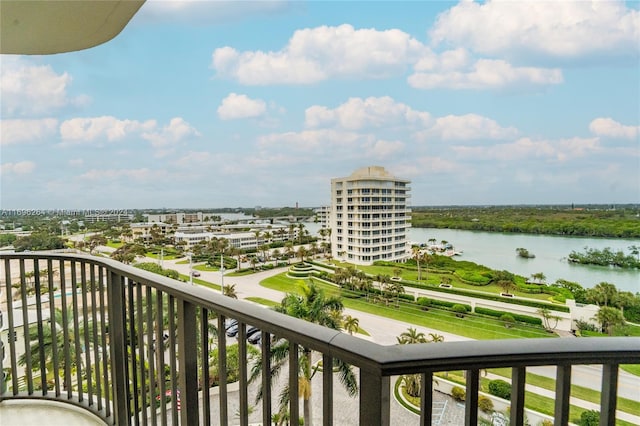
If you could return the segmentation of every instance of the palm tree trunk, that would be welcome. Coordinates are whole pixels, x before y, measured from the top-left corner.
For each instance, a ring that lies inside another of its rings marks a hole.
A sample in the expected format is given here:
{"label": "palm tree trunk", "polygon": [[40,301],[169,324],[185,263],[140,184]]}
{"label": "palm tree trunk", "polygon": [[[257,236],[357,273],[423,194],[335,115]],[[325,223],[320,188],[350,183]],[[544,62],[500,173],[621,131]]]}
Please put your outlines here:
{"label": "palm tree trunk", "polygon": [[303,407],[304,423],[305,426],[312,426],[312,409],[311,398],[307,399],[304,399]]}

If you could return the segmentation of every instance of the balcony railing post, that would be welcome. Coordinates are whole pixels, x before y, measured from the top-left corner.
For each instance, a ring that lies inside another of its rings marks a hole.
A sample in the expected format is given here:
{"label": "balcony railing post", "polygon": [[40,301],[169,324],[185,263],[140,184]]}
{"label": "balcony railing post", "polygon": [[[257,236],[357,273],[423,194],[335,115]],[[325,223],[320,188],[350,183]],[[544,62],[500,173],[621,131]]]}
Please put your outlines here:
{"label": "balcony railing post", "polygon": [[180,412],[182,425],[192,425],[194,426],[199,424],[199,401],[197,377],[197,360],[198,356],[197,345],[197,335],[196,306],[179,298],[177,305],[178,309],[178,326],[177,335],[178,347],[179,379],[181,406]]}
{"label": "balcony railing post", "polygon": [[479,370],[477,369],[467,370],[466,383],[466,390],[465,413],[465,424],[469,426],[473,426],[477,425],[478,415],[478,401],[479,379]]}
{"label": "balcony railing post", "polygon": [[362,369],[360,371],[360,408],[359,406],[360,425],[377,426],[390,426],[390,380],[388,376],[382,376],[381,371],[369,371]]}
{"label": "balcony railing post", "polygon": [[613,426],[616,422],[616,408],[617,398],[618,376],[618,364],[604,364],[602,370],[601,411],[600,426]]}
{"label": "balcony railing post", "polygon": [[124,277],[114,272],[109,272],[108,298],[109,324],[109,347],[111,359],[111,372],[115,423],[119,425],[124,425],[129,424],[129,392],[127,376],[127,369],[128,369],[126,348],[127,344],[125,327],[124,282]]}
{"label": "balcony railing post", "polygon": [[556,375],[555,403],[554,416],[554,425],[564,425],[568,423],[570,402],[571,370],[571,365],[558,365]]}
{"label": "balcony railing post", "polygon": [[518,425],[523,423],[524,415],[524,402],[526,378],[526,369],[523,367],[514,367],[512,370],[512,384],[511,401],[510,424]]}

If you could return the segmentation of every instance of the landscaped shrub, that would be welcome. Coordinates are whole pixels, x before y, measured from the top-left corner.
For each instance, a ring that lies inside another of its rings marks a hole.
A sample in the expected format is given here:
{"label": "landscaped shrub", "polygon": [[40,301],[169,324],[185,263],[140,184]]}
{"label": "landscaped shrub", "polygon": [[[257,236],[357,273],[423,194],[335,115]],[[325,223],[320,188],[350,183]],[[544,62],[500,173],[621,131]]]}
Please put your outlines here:
{"label": "landscaped shrub", "polygon": [[430,299],[426,297],[418,297],[417,302],[417,303],[421,308],[421,309],[426,311],[431,304],[431,299]]}
{"label": "landscaped shrub", "polygon": [[457,317],[461,318],[465,317],[464,316],[467,312],[467,307],[464,305],[460,304],[456,304],[451,308],[453,312],[455,312]]}
{"label": "landscaped shrub", "polygon": [[498,380],[493,380],[489,382],[488,389],[489,389],[489,393],[495,396],[508,400],[510,400],[511,392],[511,385],[507,382],[503,380],[497,379]]}
{"label": "landscaped shrub", "polygon": [[542,320],[539,318],[525,315],[517,314],[499,310],[495,310],[487,308],[480,307],[476,307],[475,313],[494,317],[499,318],[506,314],[511,315],[515,321],[520,322],[536,325],[542,325]]}
{"label": "landscaped shrub", "polygon": [[554,426],[554,425],[553,421],[548,419],[543,419],[539,424],[539,426]]}
{"label": "landscaped shrub", "polygon": [[489,397],[482,395],[481,394],[478,398],[478,408],[482,410],[483,412],[488,413],[493,412],[494,410],[494,406],[493,402]]}
{"label": "landscaped shrub", "polygon": [[515,319],[512,314],[506,313],[499,317],[502,322],[504,322],[506,328],[510,328],[515,322]]}
{"label": "landscaped shrub", "polygon": [[598,426],[600,422],[600,413],[595,410],[588,410],[590,411],[585,411],[581,413],[580,419],[578,423],[579,426]]}
{"label": "landscaped shrub", "polygon": [[473,285],[477,285],[482,286],[490,284],[490,278],[481,273],[476,272],[478,271],[456,270],[454,274],[464,282]]}
{"label": "landscaped shrub", "polygon": [[466,392],[463,388],[456,386],[454,387],[453,387],[451,391],[451,395],[455,400],[460,401],[465,401],[466,397]]}

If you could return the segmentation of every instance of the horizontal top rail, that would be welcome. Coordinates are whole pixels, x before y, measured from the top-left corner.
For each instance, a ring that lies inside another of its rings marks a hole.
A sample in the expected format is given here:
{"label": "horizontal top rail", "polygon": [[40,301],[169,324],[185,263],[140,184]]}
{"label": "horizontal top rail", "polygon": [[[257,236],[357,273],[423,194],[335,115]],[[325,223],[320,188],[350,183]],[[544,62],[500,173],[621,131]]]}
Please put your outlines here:
{"label": "horizontal top rail", "polygon": [[43,252],[31,253],[0,253],[0,260],[46,260],[82,262],[103,267],[110,272],[126,277],[134,282],[150,286],[172,296],[257,327],[275,336],[293,341],[300,345],[335,357],[360,368],[386,376],[443,370],[485,368],[510,366],[514,367],[540,365],[605,364],[640,363],[640,337],[617,337],[558,339],[515,339],[501,340],[499,346],[493,341],[450,342],[435,344],[393,345],[385,346],[364,340],[336,330],[330,329],[251,304],[224,296],[210,289],[181,282],[121,263],[112,259],[78,254]]}

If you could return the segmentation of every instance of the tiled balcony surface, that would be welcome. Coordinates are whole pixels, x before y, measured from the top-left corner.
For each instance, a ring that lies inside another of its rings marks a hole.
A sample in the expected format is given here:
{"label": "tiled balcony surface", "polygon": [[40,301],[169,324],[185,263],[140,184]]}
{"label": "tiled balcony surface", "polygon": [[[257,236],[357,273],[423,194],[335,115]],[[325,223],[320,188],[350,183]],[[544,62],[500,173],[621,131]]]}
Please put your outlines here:
{"label": "tiled balcony surface", "polygon": [[0,425],[41,426],[105,426],[104,422],[87,411],[69,404],[53,402],[54,401],[37,401],[21,399],[12,401],[7,400],[0,402]]}

